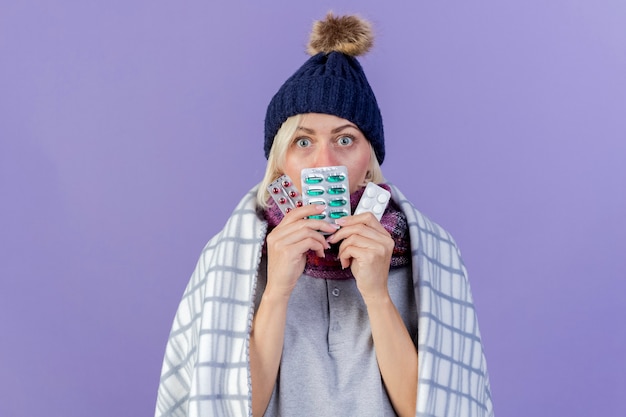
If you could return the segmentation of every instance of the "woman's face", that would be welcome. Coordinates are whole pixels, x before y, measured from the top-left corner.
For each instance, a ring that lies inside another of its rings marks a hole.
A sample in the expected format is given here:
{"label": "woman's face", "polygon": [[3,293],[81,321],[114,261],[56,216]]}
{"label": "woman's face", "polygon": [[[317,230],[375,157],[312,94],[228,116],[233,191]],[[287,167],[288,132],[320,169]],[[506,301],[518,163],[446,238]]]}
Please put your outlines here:
{"label": "woman's face", "polygon": [[332,115],[313,113],[304,114],[287,150],[284,167],[284,173],[291,177],[300,189],[300,171],[305,168],[311,168],[342,165],[347,167],[351,194],[363,184],[370,165],[371,149],[369,142],[357,127],[349,121]]}

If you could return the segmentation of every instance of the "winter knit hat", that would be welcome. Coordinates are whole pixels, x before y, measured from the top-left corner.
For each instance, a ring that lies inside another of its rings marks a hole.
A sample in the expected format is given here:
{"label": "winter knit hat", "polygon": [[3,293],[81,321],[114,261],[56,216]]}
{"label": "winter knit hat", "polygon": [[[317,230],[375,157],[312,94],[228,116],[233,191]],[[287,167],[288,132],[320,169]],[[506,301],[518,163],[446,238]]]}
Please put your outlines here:
{"label": "winter knit hat", "polygon": [[373,44],[373,37],[370,24],[357,16],[348,16],[336,17],[330,12],[323,21],[315,22],[308,46],[308,52],[311,56],[281,87],[272,99],[268,107],[265,120],[265,140],[264,149],[266,158],[268,157],[276,134],[286,119],[297,114],[312,113],[321,113],[333,115],[348,120],[357,125],[372,145],[379,163],[382,164],[385,154],[382,117],[374,94],[356,57],[367,53]]}

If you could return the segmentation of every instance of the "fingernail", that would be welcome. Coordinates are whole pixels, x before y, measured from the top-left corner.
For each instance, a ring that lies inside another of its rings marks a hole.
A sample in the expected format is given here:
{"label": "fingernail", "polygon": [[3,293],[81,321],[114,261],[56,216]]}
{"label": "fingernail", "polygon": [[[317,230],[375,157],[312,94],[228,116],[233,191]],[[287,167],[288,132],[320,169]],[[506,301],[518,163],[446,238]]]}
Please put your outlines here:
{"label": "fingernail", "polygon": [[345,224],[346,220],[344,218],[340,218],[340,219],[335,220],[335,222],[337,225],[341,225]]}

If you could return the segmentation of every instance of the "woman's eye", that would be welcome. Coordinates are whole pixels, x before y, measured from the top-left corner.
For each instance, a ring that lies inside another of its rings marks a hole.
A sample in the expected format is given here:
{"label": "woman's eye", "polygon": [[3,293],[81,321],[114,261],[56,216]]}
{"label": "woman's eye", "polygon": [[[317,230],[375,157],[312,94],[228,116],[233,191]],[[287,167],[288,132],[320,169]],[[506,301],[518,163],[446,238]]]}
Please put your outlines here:
{"label": "woman's eye", "polygon": [[351,144],[352,144],[353,140],[351,137],[347,136],[343,136],[338,139],[338,144],[341,146],[347,146]]}
{"label": "woman's eye", "polygon": [[300,138],[296,140],[296,145],[301,148],[310,146],[311,144],[311,143],[310,139],[306,138]]}

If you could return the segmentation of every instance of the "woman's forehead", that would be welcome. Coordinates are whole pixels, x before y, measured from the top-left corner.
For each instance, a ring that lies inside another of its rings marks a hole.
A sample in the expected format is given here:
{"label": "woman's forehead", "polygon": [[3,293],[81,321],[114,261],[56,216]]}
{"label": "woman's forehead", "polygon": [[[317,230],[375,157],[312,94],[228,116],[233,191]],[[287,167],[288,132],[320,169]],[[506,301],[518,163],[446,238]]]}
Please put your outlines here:
{"label": "woman's forehead", "polygon": [[349,128],[360,130],[357,125],[348,120],[333,115],[317,113],[308,113],[303,115],[298,126],[298,130],[314,133],[316,131],[327,130],[334,133]]}

